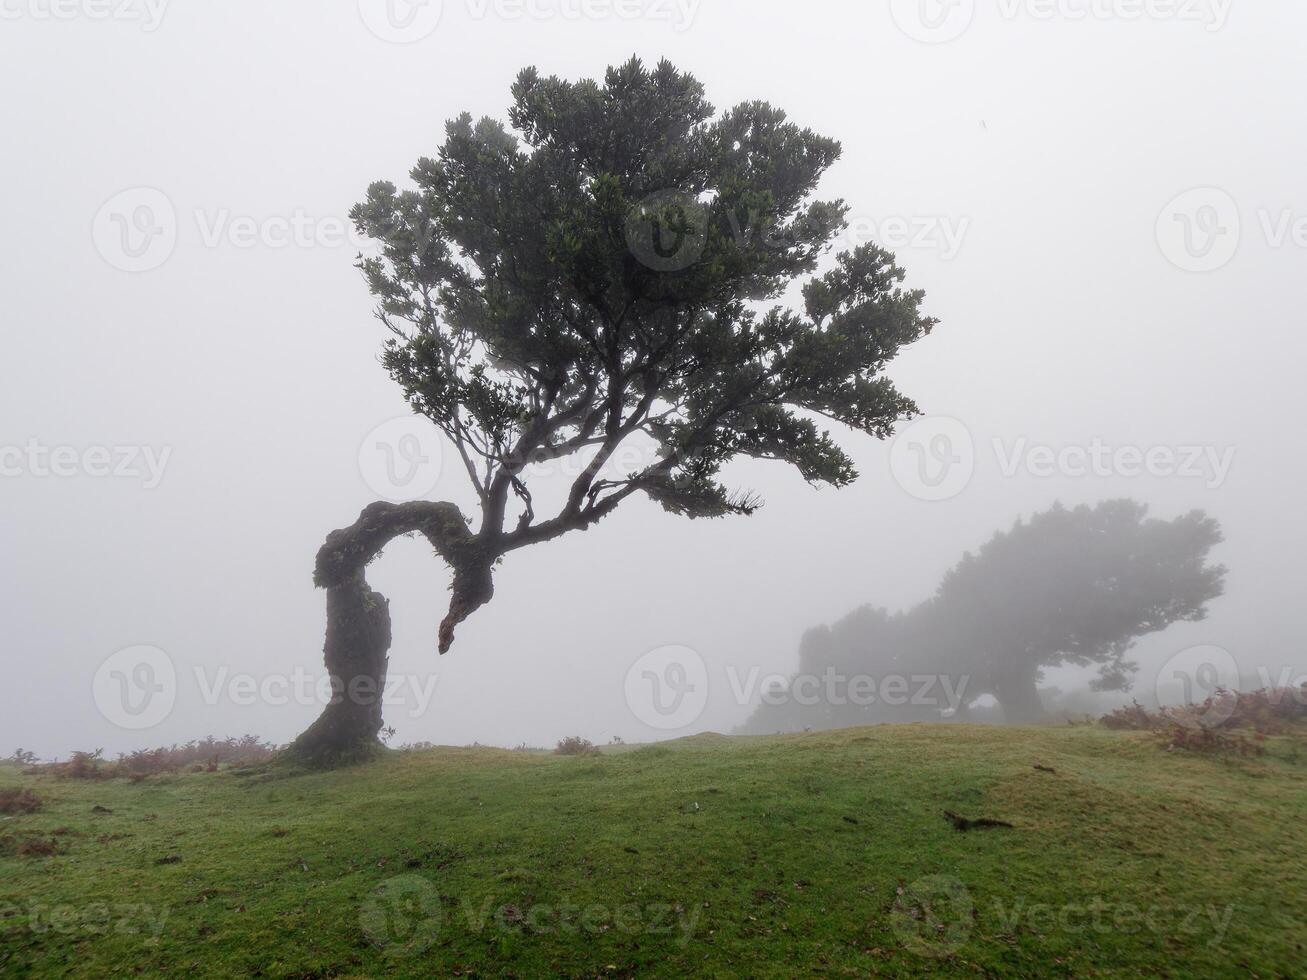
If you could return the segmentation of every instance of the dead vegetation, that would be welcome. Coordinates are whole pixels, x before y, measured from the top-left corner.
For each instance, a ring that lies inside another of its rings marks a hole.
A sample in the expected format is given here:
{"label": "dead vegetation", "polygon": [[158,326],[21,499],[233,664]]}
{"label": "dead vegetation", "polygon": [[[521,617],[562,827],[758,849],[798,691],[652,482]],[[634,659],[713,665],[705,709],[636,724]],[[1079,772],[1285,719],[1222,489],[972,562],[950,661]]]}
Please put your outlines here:
{"label": "dead vegetation", "polygon": [[102,749],[74,752],[67,760],[36,764],[30,753],[24,753],[25,774],[54,776],[67,779],[90,780],[121,778],[139,781],[152,776],[185,772],[215,772],[224,767],[251,765],[267,761],[278,751],[278,747],[253,735],[246,735],[239,738],[218,739],[212,736],[182,744],[120,754],[117,760],[104,760]]}
{"label": "dead vegetation", "polygon": [[1245,756],[1264,755],[1267,736],[1302,731],[1307,722],[1307,684],[1300,688],[1264,688],[1249,692],[1220,689],[1200,703],[1162,708],[1152,711],[1135,701],[1102,717],[1099,723],[1109,729],[1150,731],[1163,741],[1168,749]]}
{"label": "dead vegetation", "polygon": [[29,788],[15,789],[0,789],[0,814],[12,815],[33,813],[41,808],[43,801],[33,792]]}
{"label": "dead vegetation", "polygon": [[45,857],[65,853],[66,849],[56,832],[48,835],[27,833],[25,834],[10,834],[0,835],[0,856],[35,857]]}
{"label": "dead vegetation", "polygon": [[562,739],[558,742],[554,750],[554,754],[573,756],[590,756],[599,754],[599,750],[591,741],[580,736],[573,736]]}

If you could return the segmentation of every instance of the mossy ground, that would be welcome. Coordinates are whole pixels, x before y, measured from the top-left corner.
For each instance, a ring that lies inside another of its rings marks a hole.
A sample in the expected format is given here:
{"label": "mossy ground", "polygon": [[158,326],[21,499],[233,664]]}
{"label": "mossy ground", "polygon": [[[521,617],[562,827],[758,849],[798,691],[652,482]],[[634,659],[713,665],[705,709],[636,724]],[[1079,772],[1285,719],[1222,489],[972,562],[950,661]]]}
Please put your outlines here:
{"label": "mossy ground", "polygon": [[[1092,728],[883,727],[804,735],[731,739],[710,736],[586,757],[458,748],[391,754],[364,766],[317,774],[267,769],[94,782],[63,781],[0,767],[0,786],[30,786],[47,802],[40,812],[0,819],[0,972],[6,976],[187,973],[193,976],[706,975],[1303,976],[1307,966],[1307,744],[1276,738],[1265,757],[1238,761],[1164,751],[1151,736]],[[1015,828],[959,833],[941,813],[1008,820]],[[54,844],[61,854],[17,855],[16,843],[30,837]]]}

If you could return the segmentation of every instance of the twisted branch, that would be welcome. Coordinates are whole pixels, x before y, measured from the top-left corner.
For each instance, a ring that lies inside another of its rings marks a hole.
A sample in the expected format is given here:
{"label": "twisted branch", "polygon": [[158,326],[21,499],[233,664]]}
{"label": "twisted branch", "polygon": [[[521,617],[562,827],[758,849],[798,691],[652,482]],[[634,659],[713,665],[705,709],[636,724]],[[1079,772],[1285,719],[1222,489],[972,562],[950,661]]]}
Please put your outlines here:
{"label": "twisted branch", "polygon": [[411,501],[399,504],[376,502],[367,506],[353,525],[331,532],[317,555],[314,573],[314,585],[330,590],[341,586],[354,585],[365,588],[364,571],[393,538],[413,532],[421,533],[454,571],[449,610],[439,629],[439,651],[444,654],[452,644],[455,627],[492,597],[491,570],[496,555],[472,534],[465,518],[457,506],[448,502]]}

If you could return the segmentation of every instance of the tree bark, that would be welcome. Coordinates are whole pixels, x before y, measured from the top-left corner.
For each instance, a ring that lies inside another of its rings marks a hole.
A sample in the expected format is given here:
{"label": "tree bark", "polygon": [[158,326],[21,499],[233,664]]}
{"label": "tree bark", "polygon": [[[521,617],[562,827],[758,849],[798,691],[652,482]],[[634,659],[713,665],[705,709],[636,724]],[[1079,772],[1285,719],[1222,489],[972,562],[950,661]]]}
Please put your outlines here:
{"label": "tree bark", "polygon": [[334,694],[319,719],[294,741],[287,752],[295,760],[314,765],[329,765],[361,759],[378,748],[391,633],[388,600],[366,584],[365,568],[391,540],[406,533],[421,532],[454,571],[449,609],[439,628],[438,647],[442,654],[452,645],[455,627],[491,598],[493,591],[491,571],[498,552],[471,534],[461,511],[452,503],[419,501],[400,504],[377,502],[366,507],[352,526],[331,532],[317,555],[313,582],[327,591],[327,623],[323,654]]}
{"label": "tree bark", "polygon": [[377,735],[382,726],[381,695],[385,687],[391,631],[388,603],[384,596],[369,587],[361,572],[347,581],[327,588],[327,623],[324,656],[332,687],[332,698],[319,718],[292,744],[291,753],[309,762],[337,762],[364,755],[379,743]]}
{"label": "tree bark", "polygon": [[1046,720],[1046,715],[1037,689],[1038,669],[1009,669],[998,675],[995,680],[993,693],[1001,707],[1007,724],[1032,724]]}

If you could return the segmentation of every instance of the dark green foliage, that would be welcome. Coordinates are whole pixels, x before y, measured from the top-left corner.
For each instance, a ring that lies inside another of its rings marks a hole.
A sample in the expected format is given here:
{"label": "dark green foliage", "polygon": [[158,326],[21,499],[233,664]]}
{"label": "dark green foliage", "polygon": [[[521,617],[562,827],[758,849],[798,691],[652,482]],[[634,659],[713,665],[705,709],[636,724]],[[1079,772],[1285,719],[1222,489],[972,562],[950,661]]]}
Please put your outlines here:
{"label": "dark green foliage", "polygon": [[[314,582],[328,590],[327,667],[341,689],[357,678],[383,679],[390,631],[382,599],[365,584],[365,567],[395,536],[419,530],[454,570],[449,611],[439,627],[439,650],[449,650],[456,626],[493,597],[493,569],[507,552],[591,526],[636,491],[689,518],[752,513],[759,499],[718,482],[722,465],[739,456],[788,462],[809,482],[842,486],[856,477],[852,462],[818,422],[831,421],[880,437],[917,409],[879,373],[898,350],[933,327],[890,253],[871,245],[838,256],[834,270],[817,277],[817,262],[844,225],[845,205],[809,199],[821,176],[839,156],[839,143],[788,122],[783,111],[752,101],[717,116],[698,81],[664,61],[651,71],[634,59],[597,81],[570,83],[525,69],[514,84],[508,123],[462,115],[447,124],[445,143],[411,170],[411,189],[375,182],[350,216],[380,252],[359,261],[390,337],[382,361],[410,404],[449,438],[477,494],[481,519],[474,532],[454,503],[426,501],[369,505],[352,526],[332,533],[319,553]],[[340,759],[374,751],[382,713],[338,702],[290,747],[298,759]],[[552,515],[537,515],[528,466],[573,458],[567,491]],[[804,310],[796,313],[777,301],[803,276]],[[360,629],[358,610],[371,602],[378,610]]]}
{"label": "dark green foliage", "polygon": [[[650,71],[635,59],[594,80],[571,83],[524,69],[514,85],[508,124],[464,115],[447,124],[444,145],[412,170],[413,189],[377,182],[352,214],[360,231],[380,242],[381,254],[361,262],[384,323],[394,331],[383,360],[415,410],[429,418],[454,442],[482,501],[484,534],[508,550],[596,521],[630,493],[641,490],[671,511],[693,517],[751,512],[758,502],[717,482],[721,466],[735,455],[784,461],[812,482],[844,485],[856,477],[852,463],[817,422],[823,418],[881,437],[916,408],[879,373],[900,348],[926,334],[934,321],[920,314],[921,292],[905,290],[892,254],[871,245],[841,255],[833,272],[813,277],[818,259],[844,225],[845,204],[810,199],[820,177],[839,156],[839,143],[789,122],[781,109],[750,101],[717,116],[698,81],[664,61]],[[523,467],[574,453],[592,454],[556,517],[536,523]],[[626,439],[653,440],[647,466],[600,480],[600,469]],[[785,287],[805,275],[803,312],[776,303]],[[500,535],[510,493],[521,503],[521,518],[512,532]]]}

